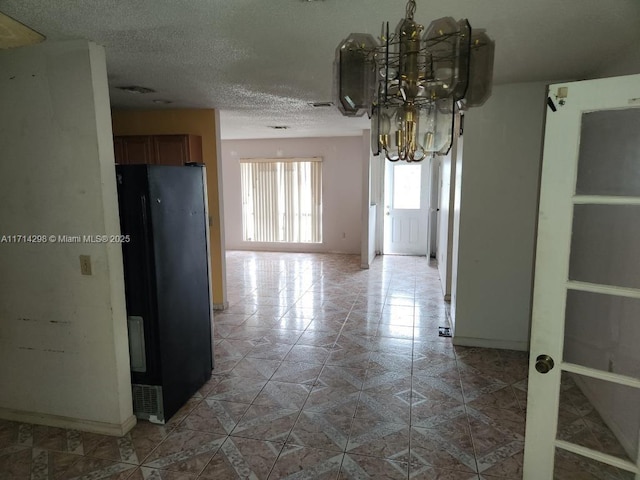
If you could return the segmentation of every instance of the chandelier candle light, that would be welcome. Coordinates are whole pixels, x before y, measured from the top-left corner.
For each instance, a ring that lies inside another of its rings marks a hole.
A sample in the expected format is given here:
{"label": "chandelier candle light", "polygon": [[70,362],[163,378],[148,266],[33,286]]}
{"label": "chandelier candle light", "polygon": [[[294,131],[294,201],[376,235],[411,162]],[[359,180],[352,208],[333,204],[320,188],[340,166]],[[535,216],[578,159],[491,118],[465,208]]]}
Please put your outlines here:
{"label": "chandelier candle light", "polygon": [[429,156],[448,154],[453,136],[453,121],[456,110],[482,105],[491,94],[494,51],[494,43],[483,30],[472,30],[466,18],[457,22],[449,16],[433,21],[426,30],[414,20],[416,0],[408,0],[406,14],[393,34],[389,34],[389,23],[383,24],[383,32],[379,42],[370,34],[352,33],[339,45],[336,56],[337,92],[337,106],[344,116],[361,116],[367,113],[371,119],[372,151],[375,156],[381,153],[390,161],[420,161]]}

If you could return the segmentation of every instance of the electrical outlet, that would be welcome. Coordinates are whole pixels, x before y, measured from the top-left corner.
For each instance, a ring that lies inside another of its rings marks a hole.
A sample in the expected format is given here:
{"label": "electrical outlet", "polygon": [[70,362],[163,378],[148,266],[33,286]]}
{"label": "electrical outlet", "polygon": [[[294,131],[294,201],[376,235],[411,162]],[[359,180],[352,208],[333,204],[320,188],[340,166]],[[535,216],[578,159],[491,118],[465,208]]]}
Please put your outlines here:
{"label": "electrical outlet", "polygon": [[91,257],[88,255],[80,255],[80,260],[81,274],[84,275],[88,275],[88,276],[92,275],[91,261]]}

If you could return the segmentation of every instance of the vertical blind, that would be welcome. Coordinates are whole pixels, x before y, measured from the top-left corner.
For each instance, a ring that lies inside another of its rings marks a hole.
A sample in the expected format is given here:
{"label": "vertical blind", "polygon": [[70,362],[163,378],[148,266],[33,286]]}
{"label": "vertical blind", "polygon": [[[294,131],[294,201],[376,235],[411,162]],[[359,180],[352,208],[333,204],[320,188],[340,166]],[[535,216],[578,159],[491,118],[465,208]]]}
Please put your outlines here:
{"label": "vertical blind", "polygon": [[242,214],[243,218],[243,237],[244,241],[263,242],[315,243],[322,243],[322,158],[308,158],[276,159],[241,159]]}

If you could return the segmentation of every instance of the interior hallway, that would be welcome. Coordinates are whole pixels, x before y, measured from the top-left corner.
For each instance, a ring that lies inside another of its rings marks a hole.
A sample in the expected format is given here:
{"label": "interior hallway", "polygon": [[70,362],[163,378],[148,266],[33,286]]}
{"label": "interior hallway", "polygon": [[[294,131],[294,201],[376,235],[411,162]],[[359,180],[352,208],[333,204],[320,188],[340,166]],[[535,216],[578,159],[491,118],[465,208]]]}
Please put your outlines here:
{"label": "interior hallway", "polygon": [[[142,422],[123,438],[0,421],[0,480],[81,479],[189,480],[264,479],[392,479],[515,480],[520,478],[525,424],[527,356],[524,352],[453,347],[450,339],[438,336],[438,326],[447,325],[447,304],[443,302],[436,268],[424,257],[378,257],[370,270],[360,270],[359,257],[346,255],[227,252],[230,309],[215,316],[216,366],[212,378],[165,427]],[[618,449],[600,426],[597,414],[568,378],[564,388],[561,430],[563,438],[581,439],[591,445],[608,442],[609,449]],[[634,478],[566,454],[557,459],[556,478],[563,480],[601,480]]]}

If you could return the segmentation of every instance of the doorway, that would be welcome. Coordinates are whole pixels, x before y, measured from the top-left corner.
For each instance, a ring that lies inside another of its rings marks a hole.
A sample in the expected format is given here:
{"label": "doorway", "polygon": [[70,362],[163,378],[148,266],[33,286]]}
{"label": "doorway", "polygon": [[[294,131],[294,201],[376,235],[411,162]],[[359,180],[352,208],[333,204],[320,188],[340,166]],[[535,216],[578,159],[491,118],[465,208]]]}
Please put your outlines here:
{"label": "doorway", "polygon": [[427,161],[419,163],[392,162],[386,161],[385,166],[384,199],[384,217],[383,228],[384,232],[383,247],[383,254],[410,255],[429,255],[429,183],[430,163]]}

